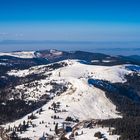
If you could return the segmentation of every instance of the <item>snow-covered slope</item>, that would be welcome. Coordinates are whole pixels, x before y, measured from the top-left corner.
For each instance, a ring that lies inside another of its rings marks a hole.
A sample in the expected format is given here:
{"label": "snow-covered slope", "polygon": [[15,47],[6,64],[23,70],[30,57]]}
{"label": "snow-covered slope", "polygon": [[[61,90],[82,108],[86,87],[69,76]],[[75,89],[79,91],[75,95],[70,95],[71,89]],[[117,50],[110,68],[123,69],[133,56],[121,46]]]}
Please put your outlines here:
{"label": "snow-covered slope", "polygon": [[[51,101],[42,107],[43,111],[41,114],[36,113],[36,111],[33,113],[35,114],[37,118],[31,122],[37,126],[35,127],[29,127],[27,131],[21,134],[19,133],[20,138],[21,137],[28,137],[34,140],[35,138],[39,138],[44,134],[42,133],[47,133],[54,136],[55,134],[54,130],[55,128],[54,122],[57,123],[61,124],[61,123],[65,122],[66,118],[69,116],[75,119],[77,119],[81,121],[85,120],[98,119],[106,119],[120,117],[117,113],[116,108],[110,101],[110,100],[106,98],[104,92],[100,90],[93,87],[88,87],[90,86],[86,85],[84,81],[82,81],[74,79],[70,79],[71,82],[73,82],[75,89],[72,89],[64,93],[59,96],[54,97]],[[24,120],[28,122],[28,115],[23,118],[11,124],[7,124],[7,127],[12,126],[19,126],[19,124],[23,123]],[[49,107],[51,107],[53,103],[57,103],[58,101],[60,104],[59,110],[62,112],[55,113],[54,111],[49,109]],[[59,119],[53,119],[52,116],[55,116],[53,115],[59,116]],[[76,123],[72,123],[71,125],[76,125]],[[44,123],[42,124],[39,123],[43,121]]]}
{"label": "snow-covered slope", "polygon": [[21,58],[34,58],[35,57],[34,53],[36,52],[32,51],[26,51],[28,52],[24,51],[20,51],[22,52],[18,52],[4,53],[0,53],[0,56],[11,56]]}
{"label": "snow-covered slope", "polygon": [[[55,135],[55,123],[61,124],[65,121],[67,117],[70,117],[81,122],[87,120],[89,121],[93,119],[107,119],[121,117],[118,111],[116,111],[116,107],[105,95],[104,91],[101,90],[88,83],[89,78],[109,81],[113,83],[120,82],[125,82],[125,75],[133,72],[129,70],[122,65],[110,67],[104,66],[87,65],[77,60],[67,60],[57,63],[59,64],[63,63],[64,64],[68,64],[61,67],[53,69],[49,65],[45,66],[33,67],[27,70],[19,71],[14,71],[8,72],[9,75],[13,75],[17,76],[22,77],[34,74],[49,75],[43,79],[34,81],[31,84],[30,88],[26,85],[19,85],[14,88],[20,92],[23,88],[23,93],[25,97],[24,99],[28,101],[29,100],[39,100],[43,95],[47,95],[53,98],[41,108],[44,110],[40,113],[37,113],[37,110],[32,113],[36,116],[36,119],[32,120],[32,124],[36,124],[34,128],[31,124],[27,131],[17,134],[21,137],[28,137],[34,140],[39,138],[47,134],[54,136],[57,138],[59,137]],[[118,136],[109,136],[109,133],[105,127],[105,129],[98,127],[94,127],[96,128],[92,130],[84,129],[80,128],[80,130],[86,133],[75,138],[77,140],[90,139],[94,139],[92,134],[89,134],[101,130],[108,139],[109,140],[116,140]],[[23,123],[23,121],[29,121],[28,117],[30,114],[19,120],[8,124],[4,127],[9,127],[9,125],[13,127]],[[59,105],[57,112],[51,109],[54,103]],[[78,124],[75,122],[71,122],[72,127]],[[51,90],[57,88],[52,86],[57,85],[58,90]],[[56,117],[54,120],[54,116]]]}
{"label": "snow-covered slope", "polygon": [[[13,70],[7,73],[12,76],[21,77],[39,75],[45,78],[39,80],[35,80],[29,83],[16,86],[12,93],[16,93],[19,97],[23,96],[25,100],[39,100],[42,96],[47,94],[48,95],[55,96],[56,93],[54,93],[56,86],[54,86],[54,82],[55,84],[59,90],[61,86],[61,90],[59,94],[64,91],[63,88],[67,88],[67,90],[71,88],[71,86],[75,89],[81,88],[79,92],[92,92],[93,90],[93,86],[91,90],[92,91],[86,91],[91,88],[89,84],[88,85],[88,80],[92,78],[92,79],[96,79],[109,81],[113,83],[120,82],[124,82],[125,80],[124,76],[127,74],[131,73],[131,71],[124,68],[126,67],[122,66],[114,66],[110,67],[104,66],[99,66],[83,64],[77,60],[67,60],[47,65],[32,67],[26,70]],[[52,95],[51,91],[53,91],[53,95]]]}
{"label": "snow-covered slope", "polygon": [[[125,82],[125,80],[124,76],[127,74],[131,73],[132,71],[126,68],[126,65],[110,66],[103,66],[89,65],[79,62],[81,61],[75,60],[63,60],[65,61],[58,62],[58,64],[63,62],[69,65],[67,67],[63,67],[54,71],[53,69],[49,69],[54,72],[52,72],[53,76],[62,77],[74,77],[78,79],[82,78],[92,78],[97,79],[104,80],[112,82]],[[51,64],[48,65],[40,66],[29,68],[31,69],[16,71],[18,70],[14,70],[7,73],[10,75],[14,75],[15,76],[22,77],[33,74],[34,73],[38,74],[42,73],[46,74],[46,66],[53,65]]]}
{"label": "snow-covered slope", "polygon": [[[96,136],[95,138],[94,136],[96,132],[101,132],[104,136],[106,138],[109,140],[116,140],[120,137],[117,135],[110,135],[109,133],[109,129],[108,128],[104,128],[98,127],[100,128],[88,129],[83,129],[85,128],[79,130],[81,131],[78,131],[79,133],[80,134],[83,130],[84,134],[83,135],[77,136],[76,135],[75,140],[98,140]],[[99,140],[104,140],[104,138],[103,138]]]}
{"label": "snow-covered slope", "polygon": [[60,71],[60,75],[63,77],[74,77],[78,79],[83,78],[87,78],[91,77],[89,78],[104,80],[109,81],[113,83],[120,82],[125,82],[125,78],[124,77],[125,75],[130,73],[130,71],[129,71],[122,66],[123,65],[117,66],[102,66],[90,65],[84,64],[78,61],[72,61],[72,66],[66,67],[59,70],[56,73],[54,72],[57,76]]}

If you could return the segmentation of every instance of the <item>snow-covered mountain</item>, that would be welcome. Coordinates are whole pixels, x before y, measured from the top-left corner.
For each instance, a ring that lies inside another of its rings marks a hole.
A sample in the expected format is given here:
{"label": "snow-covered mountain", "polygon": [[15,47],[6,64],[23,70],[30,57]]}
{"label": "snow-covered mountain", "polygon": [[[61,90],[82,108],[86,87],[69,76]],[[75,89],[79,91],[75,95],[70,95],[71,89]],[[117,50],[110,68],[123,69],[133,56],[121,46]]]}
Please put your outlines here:
{"label": "snow-covered mountain", "polygon": [[0,56],[11,56],[19,58],[34,58],[35,56],[34,52],[35,53],[34,51],[20,51],[18,52],[14,52],[8,53],[4,52],[6,53],[0,53]]}
{"label": "snow-covered mountain", "polygon": [[41,51],[22,51],[8,52],[2,52],[4,53],[0,52],[0,56],[10,56],[18,58],[30,59],[29,58],[31,59],[32,58],[47,58],[51,57],[58,56],[62,55],[64,53],[61,51],[55,50],[53,49],[49,49],[51,50]]}
{"label": "snow-covered mountain", "polygon": [[[135,109],[136,109],[135,101],[137,105],[140,100],[139,94],[140,88],[136,85],[139,85],[140,66],[135,64],[128,64],[119,58],[111,57],[104,55],[95,55],[91,54],[90,59],[87,53],[85,53],[87,57],[86,60],[70,59],[72,57],[76,58],[80,56],[81,52],[75,54],[67,59],[64,56],[64,52],[53,50],[48,51],[50,52],[33,52],[27,53],[20,52],[17,54],[8,54],[8,56],[17,57],[11,60],[12,67],[6,68],[1,66],[4,71],[2,71],[0,79],[0,111],[3,112],[3,116],[0,116],[1,127],[5,129],[0,129],[2,139],[5,140],[10,137],[10,140],[20,139],[29,140],[55,139],[86,140],[95,140],[99,138],[111,140],[117,140],[121,134],[114,132],[116,128],[112,125],[106,126],[100,125],[101,121],[115,119],[121,119],[130,112],[126,105],[134,105]],[[28,67],[16,67],[15,62],[21,63],[22,61],[32,65]],[[43,59],[43,66],[39,59],[35,65],[32,60],[40,58]],[[99,61],[94,63],[93,60],[97,60]],[[125,104],[121,100],[121,99],[125,100]],[[45,64],[47,60],[50,63]],[[5,58],[2,57],[3,62]],[[46,61],[44,64],[44,57]],[[72,55],[75,52],[71,52]],[[6,112],[2,110],[7,110]],[[20,59],[16,58],[20,57]],[[122,105],[124,105],[124,109]]]}
{"label": "snow-covered mountain", "polygon": [[[61,136],[66,137],[72,139],[73,133],[76,140],[82,140],[86,138],[89,140],[95,140],[94,134],[100,130],[108,140],[116,140],[120,136],[114,135],[110,136],[108,130],[110,128],[102,128],[96,124],[97,119],[98,120],[116,118],[120,118],[123,116],[116,109],[116,107],[109,98],[107,98],[104,91],[96,87],[88,82],[89,79],[100,80],[104,80],[113,83],[123,83],[126,81],[125,76],[134,73],[132,67],[133,65],[102,66],[90,65],[84,61],[74,60],[65,60],[59,62],[46,65],[32,67],[28,69],[22,70],[12,70],[7,73],[9,76],[13,76],[21,78],[35,76],[40,74],[41,78],[31,81],[30,83],[18,84],[12,89],[12,93],[9,97],[9,100],[20,99],[25,100],[27,103],[31,101],[38,101],[47,99],[47,101],[41,108],[36,110],[31,113],[26,115],[22,118],[11,123],[7,123],[7,124],[3,126],[7,129],[9,134],[13,131],[8,131],[9,127],[15,130],[19,137],[24,138],[29,138],[33,140],[38,139],[42,137],[54,137],[54,139],[60,139]],[[57,135],[55,131],[56,124],[62,129],[64,124],[68,127],[72,128],[72,132],[62,132]],[[28,123],[27,131],[16,131],[19,127],[24,122]],[[91,129],[85,126],[87,124],[91,122],[95,122],[91,124],[93,128]],[[76,133],[83,133],[77,136],[76,137]],[[32,119],[28,116],[34,116],[34,119]]]}
{"label": "snow-covered mountain", "polygon": [[[20,77],[20,78],[24,77],[28,77],[34,75],[38,75],[43,76],[43,78],[38,80],[35,80],[27,84],[27,83],[19,85],[16,86],[14,91],[13,92],[18,96],[22,96],[21,93],[24,93],[25,98],[23,99],[32,100],[37,100],[41,98],[45,93],[50,94],[50,92],[53,88],[53,85],[56,90],[56,87],[52,84],[56,83],[54,84],[60,85],[61,88],[67,88],[67,90],[80,88],[82,93],[85,92],[89,92],[86,90],[91,88],[89,84],[88,83],[88,79],[93,79],[104,80],[108,81],[112,83],[123,82],[125,82],[125,75],[130,74],[132,71],[126,68],[125,69],[125,65],[113,66],[112,67],[108,66],[102,66],[90,65],[82,63],[84,61],[74,60],[65,60],[60,62],[47,65],[38,66],[32,67],[28,69],[22,70],[13,70],[6,73],[10,76]],[[92,89],[93,91],[93,86]],[[19,95],[17,94],[20,93]]]}

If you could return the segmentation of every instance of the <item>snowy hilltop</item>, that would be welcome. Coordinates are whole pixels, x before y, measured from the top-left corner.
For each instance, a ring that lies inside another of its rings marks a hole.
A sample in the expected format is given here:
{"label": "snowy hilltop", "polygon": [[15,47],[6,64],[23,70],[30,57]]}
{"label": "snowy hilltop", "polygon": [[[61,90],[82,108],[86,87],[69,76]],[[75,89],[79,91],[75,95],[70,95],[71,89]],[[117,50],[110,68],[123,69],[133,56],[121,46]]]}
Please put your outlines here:
{"label": "snowy hilltop", "polygon": [[[124,111],[120,100],[123,97],[128,103],[127,99],[131,99],[135,102],[140,102],[139,96],[127,88],[130,84],[132,77],[139,76],[140,72],[140,66],[132,64],[122,64],[110,66],[90,64],[86,60],[72,59],[68,59],[48,64],[33,66],[29,68],[21,69],[11,69],[1,76],[1,81],[9,83],[1,90],[4,96],[0,96],[3,100],[0,105],[4,108],[11,111],[11,115],[1,119],[3,122],[1,126],[2,128],[2,139],[8,139],[41,140],[48,140],[52,139],[57,140],[61,139],[72,140],[95,140],[99,138],[105,140],[118,140],[121,133],[117,133],[114,125],[104,125],[105,121],[114,119],[115,120],[121,120],[127,112]],[[120,102],[120,105],[117,103]]]}

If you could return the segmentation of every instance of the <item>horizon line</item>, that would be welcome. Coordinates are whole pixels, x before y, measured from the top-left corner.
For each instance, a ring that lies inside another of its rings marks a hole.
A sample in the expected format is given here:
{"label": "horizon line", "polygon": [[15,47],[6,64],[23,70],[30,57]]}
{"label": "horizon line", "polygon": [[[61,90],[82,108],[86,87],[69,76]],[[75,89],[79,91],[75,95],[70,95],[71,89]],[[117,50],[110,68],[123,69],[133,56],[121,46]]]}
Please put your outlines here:
{"label": "horizon line", "polygon": [[125,40],[127,41],[107,41],[109,40],[105,41],[80,41],[76,40],[78,41],[70,40],[72,41],[64,40],[11,40],[13,39],[9,40],[7,39],[5,40],[0,40],[0,44],[3,44],[1,45],[6,44],[33,44],[37,43],[37,44],[41,43],[42,44],[47,43],[54,44],[59,43],[66,44],[64,43],[68,44],[66,43],[73,44],[79,44],[83,43],[85,44],[100,43],[140,43],[140,41],[128,40],[129,41]]}

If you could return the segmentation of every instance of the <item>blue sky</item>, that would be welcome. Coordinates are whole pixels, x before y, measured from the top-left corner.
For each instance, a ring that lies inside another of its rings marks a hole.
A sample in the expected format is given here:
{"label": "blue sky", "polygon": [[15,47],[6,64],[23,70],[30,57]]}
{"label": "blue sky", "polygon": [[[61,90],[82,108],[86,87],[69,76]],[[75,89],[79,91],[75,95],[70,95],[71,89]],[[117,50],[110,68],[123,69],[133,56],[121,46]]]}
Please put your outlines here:
{"label": "blue sky", "polygon": [[55,40],[78,41],[140,41],[140,0],[0,0],[0,40]]}

